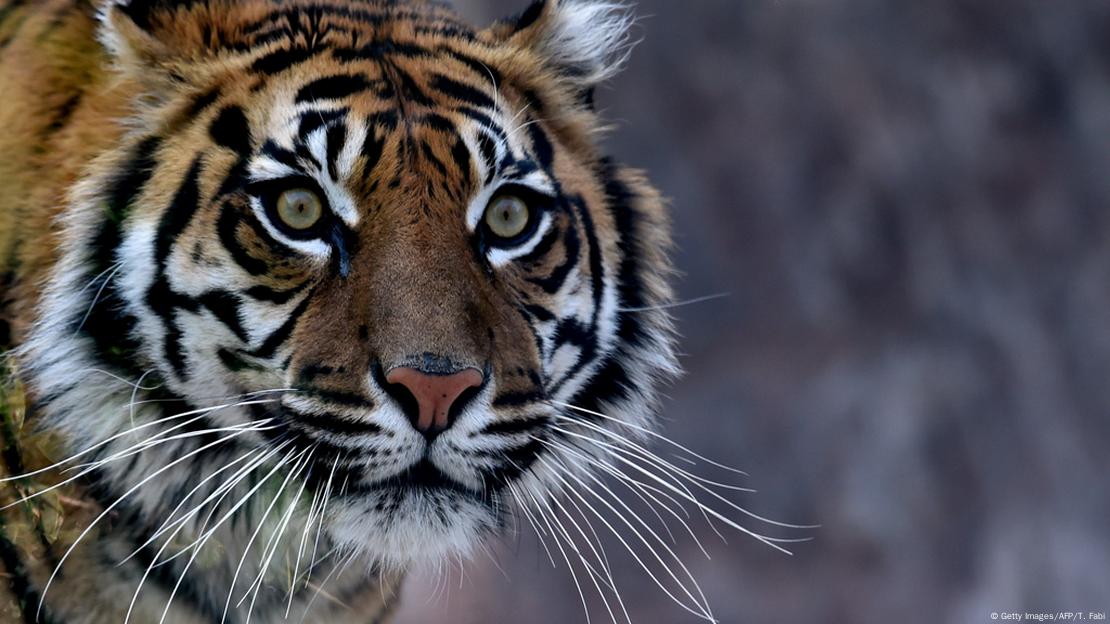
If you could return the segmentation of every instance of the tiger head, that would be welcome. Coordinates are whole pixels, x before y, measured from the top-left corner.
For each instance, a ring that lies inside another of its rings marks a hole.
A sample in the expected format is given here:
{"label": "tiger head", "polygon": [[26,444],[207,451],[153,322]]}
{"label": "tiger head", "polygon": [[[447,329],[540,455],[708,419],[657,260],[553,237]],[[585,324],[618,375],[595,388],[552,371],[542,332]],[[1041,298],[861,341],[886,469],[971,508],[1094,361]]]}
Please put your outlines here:
{"label": "tiger head", "polygon": [[[31,368],[48,422],[68,432],[75,449],[132,427],[137,413],[151,423],[168,414],[154,399],[170,401],[225,438],[166,475],[213,470],[225,458],[247,449],[328,500],[325,530],[333,542],[399,564],[467,550],[502,524],[510,502],[531,506],[578,483],[610,446],[606,435],[634,436],[650,429],[661,382],[676,372],[667,302],[669,232],[661,199],[638,173],[618,166],[598,150],[601,123],[591,94],[624,59],[629,17],[619,4],[590,0],[538,1],[518,17],[475,30],[439,4],[328,0],[164,1],[109,1],[102,10],[102,37],[131,106],[120,145],[91,165],[63,225],[66,243],[29,346]],[[129,383],[113,390],[88,388],[88,370],[107,370]],[[166,461],[105,467],[126,484]],[[163,511],[169,502],[150,492],[138,502]]]}

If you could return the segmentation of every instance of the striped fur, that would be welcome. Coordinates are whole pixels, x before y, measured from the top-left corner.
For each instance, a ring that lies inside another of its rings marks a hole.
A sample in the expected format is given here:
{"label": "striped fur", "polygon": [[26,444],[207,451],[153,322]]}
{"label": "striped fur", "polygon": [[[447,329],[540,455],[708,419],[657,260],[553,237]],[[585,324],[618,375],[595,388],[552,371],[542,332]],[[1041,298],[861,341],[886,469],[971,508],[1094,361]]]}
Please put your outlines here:
{"label": "striped fur", "polygon": [[[592,91],[624,58],[628,16],[620,5],[590,0],[548,0],[481,31],[470,27],[441,4],[376,0],[152,0],[9,2],[0,7],[0,86],[16,100],[0,112],[8,161],[1,164],[0,257],[6,291],[0,313],[21,379],[31,392],[34,430],[57,441],[53,461],[95,446],[81,461],[100,462],[67,487],[86,504],[68,520],[82,527],[104,514],[50,582],[42,622],[121,622],[135,597],[132,621],[156,622],[173,595],[166,622],[271,622],[309,611],[309,621],[360,622],[384,620],[403,572],[416,563],[465,554],[503,527],[510,488],[543,498],[557,486],[551,465],[586,467],[574,456],[551,458],[555,418],[587,414],[559,407],[566,403],[650,428],[660,384],[676,372],[669,316],[668,226],[660,198],[641,175],[608,160],[595,146],[601,123],[592,107]],[[484,370],[485,378],[451,428],[429,442],[414,430],[384,375],[395,366]],[[481,234],[481,217],[491,197],[510,188],[527,196],[538,218],[526,239],[496,246]],[[294,235],[274,222],[269,196],[292,182],[325,198],[327,226],[309,236]],[[65,549],[49,543],[28,556],[3,557],[17,602],[37,603]],[[313,585],[328,577],[327,598],[313,602]],[[289,587],[290,576],[308,571],[314,580]],[[319,555],[309,567],[306,543]],[[202,549],[182,548],[207,536]]]}

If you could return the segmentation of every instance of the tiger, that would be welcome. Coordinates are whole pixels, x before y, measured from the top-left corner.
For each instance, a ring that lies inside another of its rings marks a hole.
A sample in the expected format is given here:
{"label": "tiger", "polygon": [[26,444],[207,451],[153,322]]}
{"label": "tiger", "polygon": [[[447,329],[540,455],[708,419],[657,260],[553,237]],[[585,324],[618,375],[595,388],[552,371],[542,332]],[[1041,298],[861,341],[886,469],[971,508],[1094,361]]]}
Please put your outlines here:
{"label": "tiger", "polygon": [[601,149],[606,126],[594,94],[623,64],[630,50],[631,8],[609,0],[540,0],[483,28],[472,26],[445,4],[416,0],[5,0],[0,7],[0,348],[5,351],[1,560],[7,587],[0,598],[3,622],[43,623],[384,622],[393,617],[409,570],[473,555],[519,518],[534,520],[557,541],[575,530],[546,520],[558,496],[582,496],[598,477],[624,465],[655,436],[663,388],[677,377],[671,227],[666,202],[642,172],[618,163]]}

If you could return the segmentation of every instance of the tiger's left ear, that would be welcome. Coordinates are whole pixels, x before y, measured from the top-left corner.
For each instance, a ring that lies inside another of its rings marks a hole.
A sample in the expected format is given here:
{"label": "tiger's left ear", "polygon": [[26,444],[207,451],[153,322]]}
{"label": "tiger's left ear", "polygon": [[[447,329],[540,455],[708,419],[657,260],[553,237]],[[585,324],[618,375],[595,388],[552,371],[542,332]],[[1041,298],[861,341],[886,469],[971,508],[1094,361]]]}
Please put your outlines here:
{"label": "tiger's left ear", "polygon": [[221,48],[229,43],[225,34],[234,32],[235,21],[241,17],[235,3],[227,0],[101,0],[99,38],[123,72],[154,79],[159,73],[175,71],[183,65],[214,56]]}
{"label": "tiger's left ear", "polygon": [[628,6],[620,2],[605,0],[537,0],[517,17],[504,20],[494,25],[491,30],[495,38],[535,52],[548,66],[557,70],[570,82],[584,93],[589,93],[598,85],[618,72],[629,54],[630,44],[629,30],[634,20]]}

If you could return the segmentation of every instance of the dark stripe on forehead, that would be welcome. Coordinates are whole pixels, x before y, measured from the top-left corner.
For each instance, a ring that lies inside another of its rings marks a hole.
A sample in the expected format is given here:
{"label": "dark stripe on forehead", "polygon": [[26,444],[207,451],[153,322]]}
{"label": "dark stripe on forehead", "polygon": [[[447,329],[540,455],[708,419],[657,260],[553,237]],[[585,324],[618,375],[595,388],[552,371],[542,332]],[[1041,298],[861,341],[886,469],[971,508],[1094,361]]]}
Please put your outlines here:
{"label": "dark stripe on forehead", "polygon": [[434,89],[464,103],[480,108],[496,109],[496,102],[485,93],[473,87],[459,82],[442,75],[437,74],[432,78],[430,86]]}
{"label": "dark stripe on forehead", "polygon": [[220,87],[215,87],[197,96],[194,100],[186,112],[186,117],[193,118],[200,114],[217,100],[221,94]]}
{"label": "dark stripe on forehead", "polygon": [[463,177],[463,184],[469,185],[472,175],[472,159],[470,150],[465,143],[460,137],[456,137],[451,153],[453,162]]}
{"label": "dark stripe on forehead", "polygon": [[371,89],[373,85],[363,74],[351,74],[349,75],[336,75],[318,79],[301,88],[298,92],[295,99],[295,103],[310,102],[325,99],[342,99]]}
{"label": "dark stripe on forehead", "polygon": [[433,166],[437,170],[441,176],[447,176],[447,169],[441,160],[437,157],[429,144],[422,141],[420,145],[422,152],[425,157]]}
{"label": "dark stripe on forehead", "polygon": [[494,143],[487,132],[479,132],[477,141],[481,156],[485,164],[486,173],[484,183],[490,184],[497,173],[496,152],[496,147]]}
{"label": "dark stripe on forehead", "polygon": [[323,48],[312,49],[300,48],[288,49],[281,49],[274,51],[256,59],[251,66],[252,71],[266,75],[274,75],[295,65],[306,61],[323,51]]}
{"label": "dark stripe on forehead", "polygon": [[550,173],[554,159],[554,150],[550,141],[539,123],[532,119],[527,125],[529,136],[534,154],[538,162],[540,167]]}

